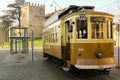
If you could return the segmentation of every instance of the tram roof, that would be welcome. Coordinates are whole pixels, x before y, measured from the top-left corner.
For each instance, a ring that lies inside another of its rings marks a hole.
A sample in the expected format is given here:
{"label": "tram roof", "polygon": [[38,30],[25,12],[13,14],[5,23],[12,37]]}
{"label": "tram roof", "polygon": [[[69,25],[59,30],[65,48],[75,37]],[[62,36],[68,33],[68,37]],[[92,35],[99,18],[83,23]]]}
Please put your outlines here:
{"label": "tram roof", "polygon": [[47,26],[56,21],[59,19],[59,14],[63,12],[59,11],[55,13],[51,16],[51,17],[46,20],[44,26]]}
{"label": "tram roof", "polygon": [[67,8],[69,9],[67,9],[59,15],[59,19],[60,18],[66,15],[67,14],[76,12],[81,11],[93,11],[95,7],[93,6],[79,6],[75,5],[71,5]]}
{"label": "tram roof", "polygon": [[81,6],[71,5],[65,10],[63,11],[58,11],[45,21],[44,27],[45,26],[47,26],[56,21],[62,16],[66,14],[72,9],[74,13],[75,11],[76,13],[76,9]]}
{"label": "tram roof", "polygon": [[[78,12],[78,11],[91,11],[91,12],[95,12],[94,10],[95,7],[94,6],[77,6],[77,5],[71,5],[67,9],[63,11],[58,11],[54,14],[51,17],[46,20],[44,25],[45,27],[51,24],[59,19],[67,15],[67,14],[74,13],[74,12]],[[104,12],[102,12],[103,14],[108,14],[108,13],[104,13]],[[96,12],[96,13],[99,13],[99,12]],[[101,13],[101,12],[100,12]]]}

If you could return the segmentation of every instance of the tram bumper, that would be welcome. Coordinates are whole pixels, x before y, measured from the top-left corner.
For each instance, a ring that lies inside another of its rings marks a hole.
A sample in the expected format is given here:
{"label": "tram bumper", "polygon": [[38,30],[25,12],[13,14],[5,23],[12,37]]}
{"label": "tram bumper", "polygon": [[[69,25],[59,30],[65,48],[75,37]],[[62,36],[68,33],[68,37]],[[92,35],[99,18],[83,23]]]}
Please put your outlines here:
{"label": "tram bumper", "polygon": [[75,65],[76,68],[81,69],[101,69],[99,70],[103,69],[112,68],[116,66],[115,63],[114,58],[103,58],[101,59],[78,59],[76,64]]}

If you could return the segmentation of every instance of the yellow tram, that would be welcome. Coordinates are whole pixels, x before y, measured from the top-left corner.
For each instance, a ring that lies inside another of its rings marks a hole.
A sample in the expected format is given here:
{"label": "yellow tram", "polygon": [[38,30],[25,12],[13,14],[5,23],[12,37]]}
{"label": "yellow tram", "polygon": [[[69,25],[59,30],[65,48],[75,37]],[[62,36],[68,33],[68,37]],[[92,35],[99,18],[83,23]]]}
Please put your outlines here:
{"label": "yellow tram", "polygon": [[46,20],[43,32],[43,53],[45,57],[49,57],[51,56],[57,58],[61,60],[65,63],[70,66],[73,66],[79,69],[87,69],[105,70],[110,68],[115,67],[114,52],[113,30],[113,15],[107,13],[94,11],[94,6],[80,6],[72,5],[65,10],[66,11],[61,12],[57,12],[52,16],[48,19]]}

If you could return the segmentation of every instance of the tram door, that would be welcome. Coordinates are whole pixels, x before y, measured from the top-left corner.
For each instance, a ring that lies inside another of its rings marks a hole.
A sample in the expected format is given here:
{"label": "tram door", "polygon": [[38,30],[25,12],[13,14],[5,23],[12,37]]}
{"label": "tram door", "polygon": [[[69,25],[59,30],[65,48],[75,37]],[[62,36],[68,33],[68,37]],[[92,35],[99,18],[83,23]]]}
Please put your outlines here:
{"label": "tram door", "polygon": [[65,30],[66,42],[66,59],[69,60],[70,60],[70,52],[71,54],[70,47],[70,35],[69,37],[70,31],[69,33],[70,27],[69,29],[70,25],[70,21],[66,21],[65,24]]}

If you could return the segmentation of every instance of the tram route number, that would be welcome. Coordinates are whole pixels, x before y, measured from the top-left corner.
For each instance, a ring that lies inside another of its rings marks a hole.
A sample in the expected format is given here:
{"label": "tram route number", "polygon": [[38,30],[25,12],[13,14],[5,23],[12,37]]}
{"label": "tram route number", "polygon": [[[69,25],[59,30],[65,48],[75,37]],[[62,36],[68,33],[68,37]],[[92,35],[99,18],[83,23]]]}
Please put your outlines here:
{"label": "tram route number", "polygon": [[80,20],[86,20],[86,18],[85,14],[81,14],[80,16]]}

